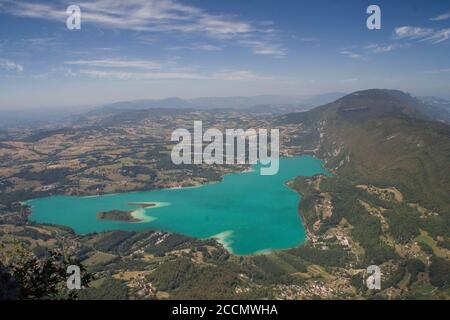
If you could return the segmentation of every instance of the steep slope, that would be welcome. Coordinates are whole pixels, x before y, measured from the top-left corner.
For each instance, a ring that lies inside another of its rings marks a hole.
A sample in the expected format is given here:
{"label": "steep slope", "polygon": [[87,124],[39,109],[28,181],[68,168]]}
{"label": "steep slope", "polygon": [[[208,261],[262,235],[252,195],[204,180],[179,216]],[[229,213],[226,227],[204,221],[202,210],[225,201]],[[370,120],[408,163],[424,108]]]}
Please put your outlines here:
{"label": "steep slope", "polygon": [[429,120],[427,116],[420,112],[425,106],[418,100],[400,91],[372,89],[353,93],[331,103],[304,113],[292,114],[278,118],[282,122],[303,122],[309,129],[317,131],[318,148],[316,155],[325,160],[327,166],[356,183],[368,183],[395,186],[404,192],[411,201],[422,202],[432,208],[449,211],[450,177],[450,126]]}
{"label": "steep slope", "polygon": [[334,92],[329,93],[305,96],[300,95],[296,96],[282,95],[235,96],[229,97],[202,97],[190,99],[182,99],[174,97],[170,98],[154,100],[146,100],[126,101],[109,104],[97,107],[89,113],[94,114],[115,112],[119,112],[127,110],[138,110],[158,108],[172,108],[181,109],[186,108],[203,110],[222,109],[242,110],[250,108],[258,109],[258,106],[270,107],[272,108],[281,107],[291,108],[300,106],[307,107],[312,107],[324,104],[339,98],[345,95],[344,93]]}
{"label": "steep slope", "polygon": [[[450,277],[447,271],[450,266],[450,126],[431,120],[421,112],[423,104],[405,93],[389,90],[367,90],[353,93],[334,102],[303,113],[296,113],[276,118],[278,123],[302,123],[304,140],[312,139],[317,148],[312,150],[315,155],[325,161],[325,165],[336,174],[332,177],[317,176],[310,178],[298,177],[290,185],[302,195],[299,211],[308,234],[307,244],[292,251],[295,255],[307,260],[337,250],[343,250],[336,256],[348,259],[346,268],[352,276],[351,282],[357,293],[367,298],[372,297],[382,298],[447,299]],[[362,283],[364,278],[359,271],[374,263],[383,271],[382,289],[376,293],[368,291]],[[318,264],[330,268],[333,257]],[[304,251],[312,250],[313,254]]]}

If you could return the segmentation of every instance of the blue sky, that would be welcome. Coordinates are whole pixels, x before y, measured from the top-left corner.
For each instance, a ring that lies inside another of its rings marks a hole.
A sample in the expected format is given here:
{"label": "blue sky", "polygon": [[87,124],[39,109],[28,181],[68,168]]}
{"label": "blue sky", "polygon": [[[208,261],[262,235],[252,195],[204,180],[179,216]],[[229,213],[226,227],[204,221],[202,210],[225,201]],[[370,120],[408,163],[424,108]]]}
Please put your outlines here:
{"label": "blue sky", "polygon": [[[404,90],[417,95],[434,95],[450,97],[450,0],[421,1],[417,0],[377,1],[349,0],[345,1],[257,0],[170,0],[134,0],[30,1],[0,0],[0,108],[5,109],[61,106],[94,105],[116,101],[177,96],[183,97],[273,94],[304,95],[336,91],[348,92],[369,88],[391,88]],[[81,30],[68,30],[66,26],[66,9],[71,3],[81,7]],[[377,4],[381,9],[381,30],[369,30],[366,26],[366,8],[371,4]]]}

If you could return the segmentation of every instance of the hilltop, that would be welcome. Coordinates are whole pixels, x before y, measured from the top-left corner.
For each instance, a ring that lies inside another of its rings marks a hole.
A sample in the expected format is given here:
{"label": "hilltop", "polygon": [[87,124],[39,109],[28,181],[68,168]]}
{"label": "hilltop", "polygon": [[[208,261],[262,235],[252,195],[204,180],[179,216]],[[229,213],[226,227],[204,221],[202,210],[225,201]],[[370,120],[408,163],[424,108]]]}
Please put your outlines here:
{"label": "hilltop", "polygon": [[424,201],[430,206],[448,210],[448,192],[450,188],[449,158],[450,150],[450,126],[432,120],[422,111],[428,107],[408,94],[395,90],[371,89],[350,94],[328,104],[304,113],[288,114],[277,119],[279,123],[303,122],[313,133],[318,145],[316,155],[326,161],[327,165],[338,173],[357,182],[361,180],[373,183],[388,183],[401,189],[415,201]]}

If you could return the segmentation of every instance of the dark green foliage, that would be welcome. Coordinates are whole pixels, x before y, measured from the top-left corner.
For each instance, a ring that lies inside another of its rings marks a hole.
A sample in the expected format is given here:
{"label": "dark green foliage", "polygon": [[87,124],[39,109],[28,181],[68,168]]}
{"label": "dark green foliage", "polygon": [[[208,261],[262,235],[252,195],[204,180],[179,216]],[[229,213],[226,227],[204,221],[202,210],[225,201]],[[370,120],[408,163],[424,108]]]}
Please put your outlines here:
{"label": "dark green foliage", "polygon": [[434,238],[438,237],[439,236],[445,236],[449,237],[450,235],[450,226],[449,217],[434,216],[430,216],[428,217],[420,220],[420,227],[425,230]]}
{"label": "dark green foliage", "polygon": [[393,248],[381,242],[367,249],[365,259],[365,265],[375,264],[376,265],[398,258],[397,254]]}
{"label": "dark green foliage", "polygon": [[405,275],[406,271],[406,268],[402,267],[399,267],[387,280],[381,281],[381,285],[382,289],[391,288],[389,287],[394,287],[402,280]]}
{"label": "dark green foliage", "polygon": [[117,231],[109,232],[102,237],[94,245],[97,250],[104,251],[117,251],[117,246],[121,243],[125,241],[134,234],[134,232],[124,231],[119,230]]}
{"label": "dark green foliage", "polygon": [[363,278],[364,273],[362,272],[352,276],[350,281],[351,285],[357,289],[359,291],[365,292],[368,290],[367,287],[364,277]]}
{"label": "dark green foliage", "polygon": [[159,268],[152,273],[148,278],[151,281],[155,282],[159,290],[166,291],[174,290],[181,286],[184,282],[186,280],[185,275],[188,275],[194,273],[196,269],[192,262],[186,258],[182,258],[177,260],[168,262],[163,268]]}
{"label": "dark green foliage", "polygon": [[290,265],[298,272],[307,272],[307,266],[304,261],[300,258],[290,254],[280,254],[280,258]]}
{"label": "dark green foliage", "polygon": [[368,251],[380,244],[380,240],[379,238],[382,232],[381,229],[381,225],[380,221],[377,217],[366,215],[367,216],[360,217],[353,219],[350,223],[355,226],[352,231],[352,235],[356,241],[357,241]]}
{"label": "dark green foliage", "polygon": [[258,256],[253,257],[253,261],[256,267],[258,267],[261,271],[262,280],[267,280],[276,281],[276,280],[280,281],[282,277],[286,274],[285,270],[272,259],[271,259],[264,255],[256,255]]}
{"label": "dark green foliage", "polygon": [[430,277],[430,283],[434,286],[441,288],[450,288],[450,261],[434,256],[432,258],[429,275]]}
{"label": "dark green foliage", "polygon": [[76,290],[68,292],[66,288],[66,281],[68,276],[66,268],[70,265],[78,265],[81,270],[81,280],[82,286],[87,287],[92,277],[79,262],[71,259],[67,260],[60,254],[54,251],[50,251],[48,257],[43,259],[38,259],[35,255],[27,253],[23,251],[19,251],[15,260],[8,268],[12,276],[20,288],[19,293],[20,299],[51,299],[60,298],[71,299],[76,298],[78,293]]}
{"label": "dark green foliage", "polygon": [[417,259],[410,259],[406,261],[406,267],[408,271],[411,275],[410,283],[414,283],[417,279],[417,277],[418,273],[427,271],[426,270],[426,266],[425,265],[421,260]]}
{"label": "dark green foliage", "polygon": [[140,220],[135,219],[131,213],[131,211],[117,210],[112,210],[110,211],[106,211],[97,213],[97,219],[102,220],[122,221],[131,222],[135,222]]}
{"label": "dark green foliage", "polygon": [[418,213],[414,210],[410,208],[404,207],[399,207],[394,210],[387,211],[385,215],[388,219],[389,223],[389,232],[398,242],[403,244],[407,243],[420,234],[419,230],[420,220]]}
{"label": "dark green foliage", "polygon": [[174,299],[198,299],[202,297],[207,297],[210,299],[231,298],[233,294],[235,286],[239,284],[237,276],[228,270],[222,267],[202,266],[195,264],[188,258],[180,258],[166,263],[163,268],[158,268],[148,276],[148,280],[155,284],[158,289],[164,291],[168,291]]}
{"label": "dark green foliage", "polygon": [[122,166],[120,173],[124,176],[136,177],[138,174],[148,175],[150,179],[155,179],[156,175],[155,171],[147,167],[143,166]]}
{"label": "dark green foliage", "polygon": [[47,194],[43,192],[35,192],[31,189],[26,189],[24,190],[20,190],[9,192],[0,192],[0,204],[6,205],[5,206],[9,209],[13,209],[16,203],[20,201],[23,201],[28,200],[32,198],[36,198],[44,196],[48,195]]}
{"label": "dark green foliage", "polygon": [[325,250],[314,248],[307,246],[300,246],[300,247],[286,251],[291,254],[299,257],[314,264],[325,266],[333,266],[335,267],[339,266],[343,267],[348,259],[348,255],[346,251],[340,247],[332,248]]}
{"label": "dark green foliage", "polygon": [[152,231],[143,231],[141,232],[137,232],[129,233],[129,235],[115,247],[115,252],[116,252],[122,255],[127,255],[131,253],[132,253],[133,249],[132,249],[136,242],[143,240],[149,237],[156,232]]}
{"label": "dark green foliage", "polygon": [[34,239],[43,239],[41,240],[46,241],[53,238],[52,237],[51,235],[41,233],[34,229],[30,228],[25,228],[21,231],[16,232],[16,234],[17,236],[30,237]]}
{"label": "dark green foliage", "polygon": [[433,254],[433,250],[432,247],[427,244],[428,243],[422,242],[418,242],[419,245],[424,252],[431,255]]}
{"label": "dark green foliage", "polygon": [[[157,256],[163,256],[167,252],[175,249],[179,249],[186,248],[191,245],[190,240],[194,240],[183,235],[173,234],[169,234],[161,243],[150,246],[146,249],[146,252],[153,254]],[[156,237],[155,243],[157,239]]]}
{"label": "dark green foliage", "polygon": [[66,176],[74,173],[68,169],[64,168],[58,168],[60,169],[43,170],[45,171],[35,172],[30,170],[26,170],[22,171],[15,176],[25,178],[29,180],[36,180],[40,181],[44,184],[47,185],[55,183],[65,184],[67,183]]}
{"label": "dark green foliage", "polygon": [[126,285],[123,281],[115,279],[111,277],[106,277],[106,279],[102,280],[101,285],[97,288],[89,288],[81,291],[79,295],[79,299],[82,300],[127,300],[129,296],[128,295],[128,289]]}
{"label": "dark green foliage", "polygon": [[450,250],[450,241],[447,237],[447,239],[445,239],[442,241],[438,241],[438,246],[439,246],[448,250]]}
{"label": "dark green foliage", "polygon": [[0,264],[0,300],[16,300],[20,298],[20,289],[19,285],[16,280],[10,273],[7,269],[3,267],[1,263]]}

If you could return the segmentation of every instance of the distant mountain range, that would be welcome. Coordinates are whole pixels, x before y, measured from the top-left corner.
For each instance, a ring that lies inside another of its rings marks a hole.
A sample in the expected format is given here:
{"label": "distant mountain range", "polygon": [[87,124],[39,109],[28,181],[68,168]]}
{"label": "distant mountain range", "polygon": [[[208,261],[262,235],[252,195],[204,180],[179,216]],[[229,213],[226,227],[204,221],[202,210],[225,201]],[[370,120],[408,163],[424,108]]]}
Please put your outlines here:
{"label": "distant mountain range", "polygon": [[219,109],[245,109],[250,108],[254,111],[266,112],[270,113],[275,112],[276,114],[278,108],[292,108],[304,110],[333,101],[345,95],[345,93],[337,92],[315,95],[269,95],[247,96],[219,97],[202,97],[190,99],[181,99],[176,97],[154,100],[146,100],[126,101],[109,104],[94,108],[94,112],[107,112],[127,110],[133,110],[157,108],[166,108],[181,109],[185,108],[202,110]]}
{"label": "distant mountain range", "polygon": [[[339,92],[332,92],[318,95],[267,95],[223,97],[202,97],[190,99],[183,99],[175,97],[163,99],[155,99],[117,102],[98,106],[66,109],[68,108],[46,108],[7,110],[0,110],[0,129],[22,129],[27,127],[46,126],[50,128],[66,126],[76,121],[86,114],[91,115],[107,113],[120,113],[124,111],[156,109],[208,110],[238,110],[255,113],[279,115],[310,110],[315,107],[327,104],[342,98],[347,94]],[[408,103],[430,119],[443,122],[450,123],[450,101],[439,97],[428,96],[416,98],[408,94]]]}
{"label": "distant mountain range", "polygon": [[232,109],[246,109],[250,112],[276,114],[280,114],[298,111],[304,111],[316,106],[333,101],[345,95],[346,93],[334,92],[316,95],[297,95],[299,96],[277,95],[241,96],[229,97],[203,97],[191,99],[183,99],[175,97],[160,99],[154,99],[130,101],[125,101],[91,107],[69,108],[34,108],[10,110],[0,110],[0,128],[6,128],[10,129],[25,128],[31,126],[55,126],[68,125],[75,119],[84,114],[114,113],[129,110],[162,109],[191,109],[202,110],[221,109],[225,110]]}

